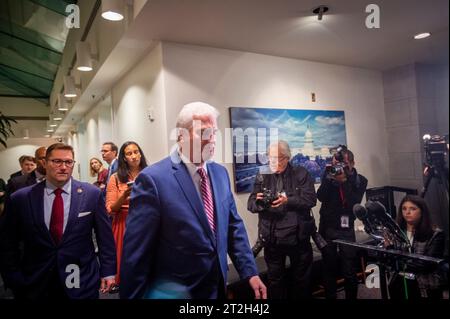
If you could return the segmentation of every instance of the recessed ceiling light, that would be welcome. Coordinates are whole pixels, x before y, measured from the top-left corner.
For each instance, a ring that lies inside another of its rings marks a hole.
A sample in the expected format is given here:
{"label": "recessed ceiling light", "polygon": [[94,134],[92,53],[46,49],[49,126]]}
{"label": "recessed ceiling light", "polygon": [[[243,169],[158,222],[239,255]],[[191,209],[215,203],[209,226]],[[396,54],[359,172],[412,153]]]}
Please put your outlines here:
{"label": "recessed ceiling light", "polygon": [[414,38],[415,39],[423,39],[428,37],[432,34],[428,32],[423,32],[425,33],[420,33],[415,35]]}

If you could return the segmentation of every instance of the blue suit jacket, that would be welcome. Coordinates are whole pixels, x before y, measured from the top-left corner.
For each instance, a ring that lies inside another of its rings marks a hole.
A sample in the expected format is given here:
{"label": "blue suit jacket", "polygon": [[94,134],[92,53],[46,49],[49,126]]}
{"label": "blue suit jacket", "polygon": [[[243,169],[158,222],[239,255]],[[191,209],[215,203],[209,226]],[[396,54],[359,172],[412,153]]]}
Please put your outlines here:
{"label": "blue suit jacket", "polygon": [[[19,190],[11,196],[6,214],[5,226],[2,231],[1,246],[2,274],[8,286],[12,288],[16,294],[28,299],[39,298],[47,287],[49,279],[47,275],[56,269],[67,294],[70,298],[97,298],[100,282],[100,278],[116,274],[116,259],[115,244],[101,191],[95,186],[72,179],[71,203],[68,221],[61,241],[58,245],[54,242],[44,221],[44,195],[45,181]],[[67,288],[65,282],[69,275],[74,274],[73,270],[66,270],[67,265],[78,265],[80,272],[80,288]],[[99,251],[99,264],[94,248],[91,230],[95,230]],[[20,258],[19,242],[23,242],[23,257]]]}
{"label": "blue suit jacket", "polygon": [[186,167],[180,160],[178,154],[173,155],[143,170],[135,181],[132,192],[124,240],[121,270],[121,285],[120,292],[121,298],[161,297],[176,298],[216,298],[221,280],[226,284],[227,272],[227,252],[232,260],[241,278],[257,275],[257,270],[243,222],[237,212],[226,169],[215,163],[208,164],[207,168],[213,191],[216,221],[216,236],[210,229],[200,196]]}

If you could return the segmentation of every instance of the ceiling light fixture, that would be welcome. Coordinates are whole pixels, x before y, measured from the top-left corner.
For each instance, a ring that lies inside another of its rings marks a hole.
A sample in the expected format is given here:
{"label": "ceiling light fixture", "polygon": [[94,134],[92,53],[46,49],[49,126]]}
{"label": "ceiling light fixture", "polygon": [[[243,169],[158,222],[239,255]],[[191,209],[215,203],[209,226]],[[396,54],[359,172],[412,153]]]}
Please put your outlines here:
{"label": "ceiling light fixture", "polygon": [[324,5],[321,5],[315,8],[314,8],[312,12],[318,16],[318,20],[321,21],[323,17],[323,14],[329,11],[329,9],[328,7]]}
{"label": "ceiling light fixture", "polygon": [[84,72],[88,72],[93,70],[93,61],[97,58],[95,55],[91,54],[91,50],[89,42],[83,41],[79,41],[81,42],[77,42],[76,46],[77,64],[77,70]]}
{"label": "ceiling light fixture", "polygon": [[60,93],[59,95],[58,93],[58,110],[61,111],[68,111],[70,106],[68,101],[66,99],[64,95],[65,94]]}
{"label": "ceiling light fixture", "polygon": [[62,121],[62,120],[64,116],[65,115],[61,112],[59,111],[55,111],[53,112],[52,112],[50,116],[50,120],[55,121],[53,122],[57,122]]}
{"label": "ceiling light fixture", "polygon": [[64,85],[64,96],[70,98],[76,97],[77,95],[76,89],[77,87],[75,83],[75,80],[73,76],[67,75],[69,76],[64,76],[64,81],[63,79]]}
{"label": "ceiling light fixture", "polygon": [[427,32],[423,32],[425,33],[420,33],[415,35],[414,38],[414,39],[418,40],[419,39],[423,39],[428,37],[431,36],[431,33]]}
{"label": "ceiling light fixture", "polygon": [[124,19],[124,5],[123,0],[102,0],[101,16],[105,19],[107,20],[114,21],[120,21]]}

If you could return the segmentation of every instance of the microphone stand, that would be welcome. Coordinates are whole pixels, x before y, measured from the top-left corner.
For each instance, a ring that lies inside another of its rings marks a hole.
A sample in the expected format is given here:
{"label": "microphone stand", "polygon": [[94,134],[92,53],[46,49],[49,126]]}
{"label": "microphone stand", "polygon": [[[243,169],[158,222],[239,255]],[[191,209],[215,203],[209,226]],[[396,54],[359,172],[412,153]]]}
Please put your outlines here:
{"label": "microphone stand", "polygon": [[376,256],[377,260],[376,264],[379,268],[379,273],[380,287],[382,299],[388,299],[388,287],[386,277],[388,267],[392,269],[394,273],[398,273],[402,267],[412,263],[423,263],[430,264],[437,267],[443,264],[446,260],[427,256],[404,252],[400,250],[383,248],[375,246],[364,244],[343,240],[333,240],[334,243],[364,250],[369,254]]}

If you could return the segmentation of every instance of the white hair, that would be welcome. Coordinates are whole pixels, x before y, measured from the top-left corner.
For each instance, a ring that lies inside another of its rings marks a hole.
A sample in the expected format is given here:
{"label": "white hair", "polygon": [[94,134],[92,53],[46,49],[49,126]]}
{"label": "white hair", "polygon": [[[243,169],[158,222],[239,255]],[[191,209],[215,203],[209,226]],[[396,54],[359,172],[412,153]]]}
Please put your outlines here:
{"label": "white hair", "polygon": [[290,159],[291,157],[291,153],[289,145],[285,140],[279,140],[276,142],[274,142],[270,144],[267,150],[268,152],[270,148],[274,147],[278,147],[278,153]]}
{"label": "white hair", "polygon": [[220,114],[218,110],[214,107],[206,103],[200,102],[193,102],[185,105],[183,107],[179,113],[177,119],[176,124],[176,128],[192,129],[193,125],[193,118],[196,116],[202,116],[209,117],[217,121],[217,118]]}

